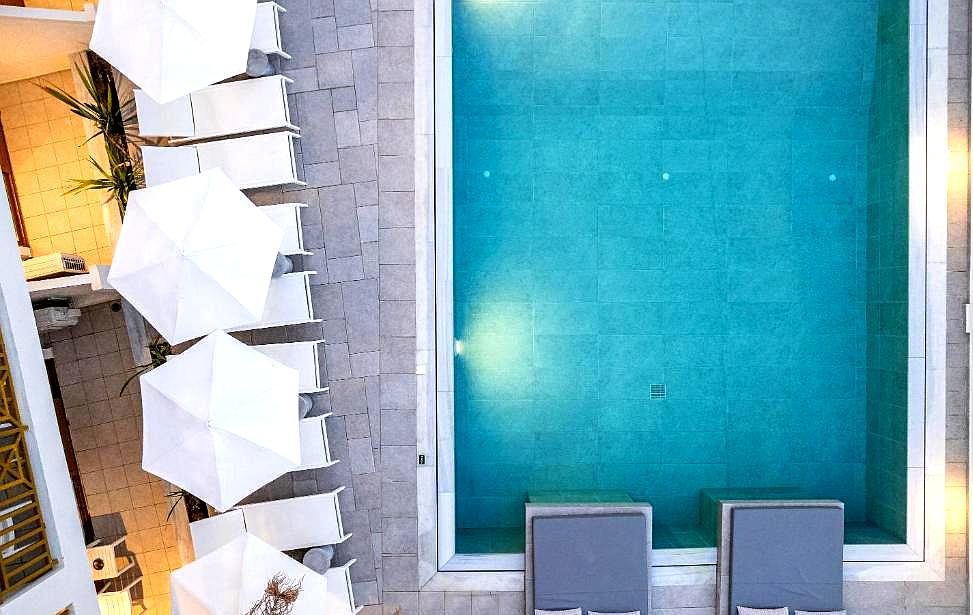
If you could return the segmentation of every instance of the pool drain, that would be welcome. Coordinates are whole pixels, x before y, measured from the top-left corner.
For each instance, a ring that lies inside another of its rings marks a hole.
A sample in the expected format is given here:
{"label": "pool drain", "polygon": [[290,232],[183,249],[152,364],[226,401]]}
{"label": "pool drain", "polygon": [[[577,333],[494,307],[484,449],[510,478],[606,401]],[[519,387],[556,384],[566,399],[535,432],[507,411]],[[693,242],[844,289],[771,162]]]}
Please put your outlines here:
{"label": "pool drain", "polygon": [[665,384],[650,384],[650,399],[657,400],[666,399],[667,395],[667,388]]}

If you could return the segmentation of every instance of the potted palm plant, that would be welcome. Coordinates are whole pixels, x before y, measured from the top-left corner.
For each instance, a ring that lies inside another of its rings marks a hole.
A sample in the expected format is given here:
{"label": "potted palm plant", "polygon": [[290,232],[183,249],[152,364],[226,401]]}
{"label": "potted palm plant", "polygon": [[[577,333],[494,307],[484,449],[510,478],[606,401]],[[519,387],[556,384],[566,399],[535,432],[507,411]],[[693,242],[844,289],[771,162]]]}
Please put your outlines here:
{"label": "potted palm plant", "polygon": [[128,145],[137,138],[132,130],[135,124],[134,99],[122,101],[117,93],[111,67],[95,55],[89,53],[86,61],[75,64],[75,73],[81,88],[80,96],[52,83],[39,84],[46,93],[67,106],[71,113],[85,120],[90,135],[86,143],[99,139],[104,145],[104,155],[96,148],[88,158],[94,177],[74,179],[67,195],[92,190],[105,193],[105,201],[102,208],[105,227],[112,244],[116,242],[130,192],[145,184],[141,163]]}

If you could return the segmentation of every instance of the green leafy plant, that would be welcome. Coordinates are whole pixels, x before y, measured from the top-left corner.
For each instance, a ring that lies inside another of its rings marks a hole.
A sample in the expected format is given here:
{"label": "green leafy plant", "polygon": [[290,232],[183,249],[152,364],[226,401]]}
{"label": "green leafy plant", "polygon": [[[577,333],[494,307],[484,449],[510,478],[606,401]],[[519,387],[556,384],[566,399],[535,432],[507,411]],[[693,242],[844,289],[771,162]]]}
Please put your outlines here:
{"label": "green leafy plant", "polygon": [[75,71],[91,102],[83,101],[73,94],[52,83],[39,84],[39,87],[51,96],[65,104],[72,113],[92,123],[96,129],[89,141],[99,135],[104,139],[109,159],[115,163],[127,157],[127,138],[136,138],[132,130],[136,117],[133,99],[122,104],[113,88],[98,88],[91,69],[86,63],[75,63]]}
{"label": "green leafy plant", "polygon": [[83,179],[74,179],[70,180],[73,185],[64,194],[75,194],[90,190],[96,190],[108,192],[110,200],[114,200],[119,206],[121,214],[124,214],[124,207],[127,203],[130,191],[139,189],[144,180],[144,176],[141,166],[135,162],[130,160],[118,164],[112,167],[110,171],[102,166],[94,158],[89,157],[89,162],[99,175],[98,177]]}
{"label": "green leafy plant", "polygon": [[75,65],[75,71],[90,102],[83,99],[52,83],[38,84],[42,90],[67,106],[70,112],[91,123],[96,129],[88,140],[101,136],[106,147],[107,165],[100,164],[91,156],[88,160],[99,176],[94,178],[71,180],[73,185],[65,194],[73,194],[88,190],[106,191],[116,202],[123,217],[130,192],[139,188],[145,182],[141,164],[129,154],[128,142],[139,139],[133,132],[136,117],[133,100],[121,102],[116,92],[109,67],[102,61],[92,60],[99,70],[96,74],[91,65],[82,62]]}
{"label": "green leafy plant", "polygon": [[119,392],[119,396],[123,395],[125,390],[134,379],[149,371],[166,363],[168,357],[172,351],[171,345],[161,337],[156,337],[153,341],[148,344],[148,348],[150,356],[150,362],[142,365],[135,366],[134,372],[123,384]]}

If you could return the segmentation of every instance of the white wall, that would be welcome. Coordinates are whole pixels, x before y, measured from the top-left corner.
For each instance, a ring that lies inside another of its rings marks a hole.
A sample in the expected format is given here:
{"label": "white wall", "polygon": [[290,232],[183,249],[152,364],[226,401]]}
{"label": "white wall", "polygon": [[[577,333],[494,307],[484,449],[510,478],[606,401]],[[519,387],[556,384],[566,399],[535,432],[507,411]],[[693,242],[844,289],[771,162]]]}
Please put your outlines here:
{"label": "white wall", "polygon": [[0,190],[0,322],[22,420],[27,426],[28,453],[30,458],[52,555],[58,562],[56,569],[29,586],[8,596],[0,606],[0,615],[52,615],[71,605],[73,615],[97,615],[99,611],[89,570],[80,520],[62,446],[40,344],[25,281],[23,277],[6,195]]}
{"label": "white wall", "polygon": [[71,55],[86,48],[89,42],[93,26],[94,10],[84,11],[74,11],[0,6],[0,83],[16,81],[69,69],[71,65]]}

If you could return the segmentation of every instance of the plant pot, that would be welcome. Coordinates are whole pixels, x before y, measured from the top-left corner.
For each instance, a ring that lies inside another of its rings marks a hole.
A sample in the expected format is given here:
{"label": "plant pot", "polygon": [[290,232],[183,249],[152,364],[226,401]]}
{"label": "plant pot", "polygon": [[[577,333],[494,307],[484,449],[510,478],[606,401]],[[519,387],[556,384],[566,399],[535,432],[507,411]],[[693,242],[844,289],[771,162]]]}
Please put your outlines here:
{"label": "plant pot", "polygon": [[204,519],[209,518],[209,511],[206,503],[192,494],[185,493],[183,498],[187,513],[187,516],[190,523]]}
{"label": "plant pot", "polygon": [[109,200],[101,204],[102,218],[109,244],[110,251],[113,256],[119,238],[122,226],[122,219],[118,204],[115,200]]}

